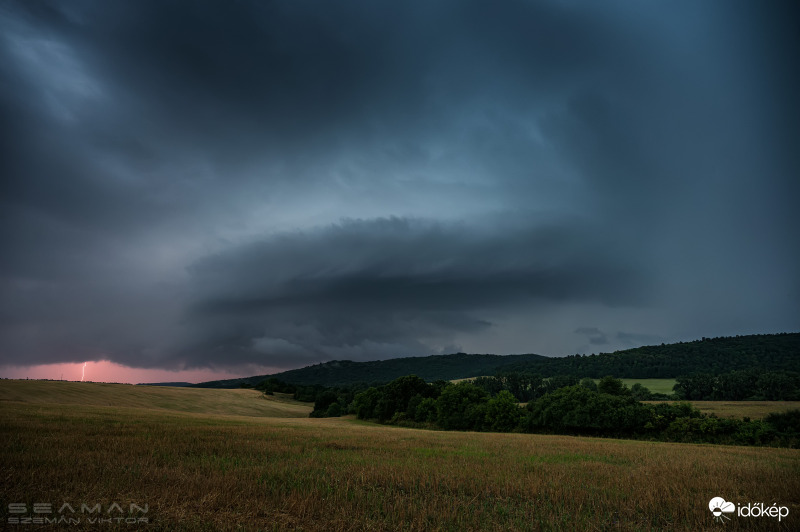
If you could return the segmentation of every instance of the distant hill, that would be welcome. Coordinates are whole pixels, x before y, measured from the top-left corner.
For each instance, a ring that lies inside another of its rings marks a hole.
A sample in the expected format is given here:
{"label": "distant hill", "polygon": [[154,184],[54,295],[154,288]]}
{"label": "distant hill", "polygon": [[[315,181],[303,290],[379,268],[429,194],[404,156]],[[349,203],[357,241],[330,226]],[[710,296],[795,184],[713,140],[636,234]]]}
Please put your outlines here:
{"label": "distant hill", "polygon": [[487,354],[473,354],[457,353],[448,355],[437,355],[425,357],[410,357],[368,362],[340,361],[331,361],[275,374],[207,382],[194,385],[196,387],[229,388],[239,387],[243,384],[254,385],[267,378],[274,377],[288,383],[304,385],[322,384],[328,386],[341,386],[356,383],[384,383],[405,375],[415,374],[427,381],[448,380],[480,376],[494,373],[498,367],[512,363],[524,363],[547,359],[547,357],[533,354],[504,356]]}
{"label": "distant hill", "polygon": [[143,386],[161,386],[182,387],[187,387],[192,385],[192,383],[186,382],[160,382],[156,383],[140,383],[136,385]]}
{"label": "distant hill", "polygon": [[424,357],[411,357],[369,362],[333,361],[275,374],[200,383],[191,386],[213,388],[235,388],[244,384],[253,386],[267,378],[273,377],[292,384],[338,386],[359,383],[384,383],[405,375],[415,374],[428,381],[451,380],[512,371],[535,373],[543,376],[564,375],[598,378],[607,375],[623,378],[673,378],[699,372],[719,374],[733,370],[756,368],[771,371],[800,371],[800,333],[783,333],[779,334],[708,338],[687,342],[656,345],[594,355],[573,355],[565,357],[548,357],[534,354],[514,355],[467,354],[462,353]]}
{"label": "distant hill", "polygon": [[735,370],[754,369],[769,371],[800,371],[800,333],[782,333],[778,334],[709,338],[692,341],[641,347],[596,355],[549,358],[545,361],[513,362],[503,367],[504,371],[520,371],[550,375],[575,375],[581,377],[600,378],[609,374],[619,378],[673,378],[694,373],[710,373],[715,375]]}

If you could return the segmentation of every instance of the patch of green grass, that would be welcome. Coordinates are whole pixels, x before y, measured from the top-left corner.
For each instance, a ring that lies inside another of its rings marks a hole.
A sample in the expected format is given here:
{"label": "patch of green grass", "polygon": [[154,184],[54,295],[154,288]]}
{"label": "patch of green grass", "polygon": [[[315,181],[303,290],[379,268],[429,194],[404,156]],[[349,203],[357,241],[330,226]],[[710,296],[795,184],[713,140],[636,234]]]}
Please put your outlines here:
{"label": "patch of green grass", "polygon": [[639,383],[653,393],[661,393],[669,395],[673,393],[673,387],[676,382],[676,379],[621,379],[624,384],[630,389],[635,383]]}

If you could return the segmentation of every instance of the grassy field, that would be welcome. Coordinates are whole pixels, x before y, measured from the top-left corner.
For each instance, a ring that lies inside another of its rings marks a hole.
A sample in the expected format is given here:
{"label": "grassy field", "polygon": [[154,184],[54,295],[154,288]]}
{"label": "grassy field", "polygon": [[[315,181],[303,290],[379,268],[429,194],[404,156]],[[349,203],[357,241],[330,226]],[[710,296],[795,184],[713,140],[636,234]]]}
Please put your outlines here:
{"label": "grassy field", "polygon": [[16,380],[0,380],[0,401],[16,401],[30,403],[107,406],[154,409],[201,414],[218,414],[263,417],[307,417],[312,408],[308,403],[301,403],[279,394],[267,396],[256,390],[240,389],[231,390],[152,386],[140,386],[116,384],[58,381]]}
{"label": "grassy field", "polygon": [[[63,403],[61,393],[45,390],[56,383],[0,381],[0,513],[7,524],[9,503],[88,504],[148,505],[149,530],[682,530],[796,530],[800,524],[800,450],[677,444],[539,435],[441,432],[378,426],[346,418],[320,419],[236,415],[168,410],[161,395],[158,408],[97,404],[99,395],[111,400],[130,386],[85,384],[94,404]],[[738,503],[757,502],[787,506],[791,514],[785,519],[733,517],[725,526],[714,524],[707,502],[716,495]],[[236,405],[243,390],[191,390],[176,388],[168,390],[177,405],[182,392],[232,394],[228,400]],[[42,393],[34,402],[9,399],[24,393],[27,384]],[[226,401],[224,395],[194,400],[205,406]],[[98,526],[84,523],[69,530],[96,530]],[[122,524],[115,529],[136,529]]]}

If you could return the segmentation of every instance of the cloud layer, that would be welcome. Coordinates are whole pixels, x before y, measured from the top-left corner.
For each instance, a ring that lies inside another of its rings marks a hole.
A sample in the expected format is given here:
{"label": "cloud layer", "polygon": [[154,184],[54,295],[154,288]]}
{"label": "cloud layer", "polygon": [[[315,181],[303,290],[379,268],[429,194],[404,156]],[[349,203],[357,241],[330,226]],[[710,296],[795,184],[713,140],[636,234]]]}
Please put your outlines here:
{"label": "cloud layer", "polygon": [[800,312],[797,239],[798,155],[798,38],[791,25],[798,12],[793,3],[686,2],[652,3],[515,2],[501,6],[476,0],[464,2],[341,3],[243,2],[220,5],[191,2],[10,3],[0,7],[0,172],[0,364],[45,363],[103,358],[139,367],[233,367],[246,364],[292,367],[333,358],[373,359],[453,350],[563,354],[698,337],[796,329]]}

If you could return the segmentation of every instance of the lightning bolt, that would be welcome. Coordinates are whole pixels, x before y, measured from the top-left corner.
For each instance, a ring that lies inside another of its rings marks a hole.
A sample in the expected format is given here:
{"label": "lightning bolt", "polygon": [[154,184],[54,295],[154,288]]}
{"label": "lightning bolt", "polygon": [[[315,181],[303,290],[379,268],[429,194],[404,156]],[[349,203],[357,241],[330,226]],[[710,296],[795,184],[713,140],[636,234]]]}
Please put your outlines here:
{"label": "lightning bolt", "polygon": [[85,362],[82,369],[82,373],[81,382],[85,381],[84,380],[85,375],[85,371],[87,363]]}

